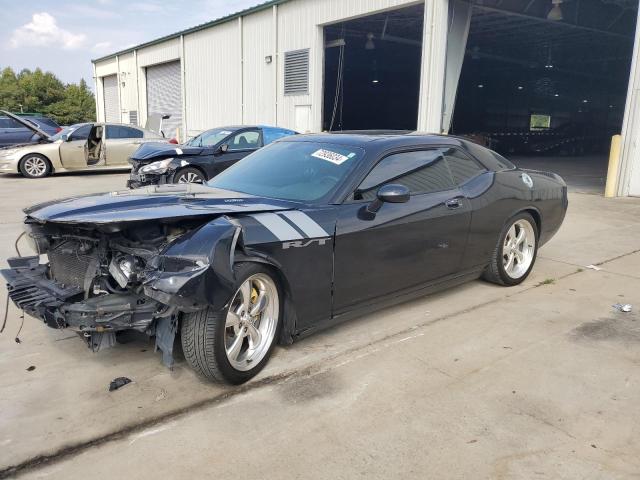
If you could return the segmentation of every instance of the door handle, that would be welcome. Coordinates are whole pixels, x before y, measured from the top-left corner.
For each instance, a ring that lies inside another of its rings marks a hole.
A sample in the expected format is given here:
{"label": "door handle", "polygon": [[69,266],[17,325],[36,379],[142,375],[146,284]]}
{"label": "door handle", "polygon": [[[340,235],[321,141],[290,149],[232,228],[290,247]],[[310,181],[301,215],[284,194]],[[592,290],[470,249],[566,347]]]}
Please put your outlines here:
{"label": "door handle", "polygon": [[453,198],[445,202],[446,207],[450,209],[456,209],[461,207],[462,205],[461,201],[457,198]]}

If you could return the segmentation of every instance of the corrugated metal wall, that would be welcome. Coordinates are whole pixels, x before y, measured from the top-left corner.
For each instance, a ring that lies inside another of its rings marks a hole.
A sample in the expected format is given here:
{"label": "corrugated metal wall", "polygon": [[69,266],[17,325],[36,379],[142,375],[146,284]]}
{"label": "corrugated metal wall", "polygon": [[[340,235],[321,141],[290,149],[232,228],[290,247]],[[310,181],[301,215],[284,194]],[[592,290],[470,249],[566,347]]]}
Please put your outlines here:
{"label": "corrugated metal wall", "polygon": [[187,121],[190,135],[206,129],[227,124],[242,124],[242,101],[241,53],[240,30],[239,20],[225,23],[213,28],[187,35],[184,39],[185,59],[185,86]]}
{"label": "corrugated metal wall", "polygon": [[[145,66],[182,59],[184,71],[184,123],[188,128],[188,135],[192,136],[205,129],[227,124],[255,123],[274,124],[293,129],[319,131],[321,126],[323,59],[323,25],[408,5],[419,4],[421,0],[293,0],[184,36],[184,52],[179,37],[137,50],[137,63],[133,54],[125,70],[134,72],[130,79],[136,83],[135,94],[121,94],[122,109],[126,111],[139,109],[140,121],[143,125],[147,114]],[[283,88],[284,52],[301,49],[310,49],[309,94],[284,95]],[[115,68],[112,58],[96,63],[96,75],[100,77]],[[120,72],[124,71],[122,54]],[[271,64],[266,61],[266,56],[271,56]]]}
{"label": "corrugated metal wall", "polygon": [[[275,42],[276,36],[273,9],[269,9],[243,18],[242,24],[243,34],[243,123],[252,124],[276,124],[276,84],[277,64],[275,52]],[[271,63],[267,63],[266,57],[271,55]]]}

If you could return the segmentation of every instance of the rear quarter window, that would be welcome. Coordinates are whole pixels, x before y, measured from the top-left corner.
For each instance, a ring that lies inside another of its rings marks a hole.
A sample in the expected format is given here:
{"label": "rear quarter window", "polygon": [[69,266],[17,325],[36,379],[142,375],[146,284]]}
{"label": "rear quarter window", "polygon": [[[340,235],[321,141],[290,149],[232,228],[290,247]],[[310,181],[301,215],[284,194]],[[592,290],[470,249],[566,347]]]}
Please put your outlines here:
{"label": "rear quarter window", "polygon": [[443,154],[446,159],[454,181],[457,185],[461,185],[465,183],[469,180],[486,171],[486,168],[473,158],[454,148],[450,148],[448,149],[443,149]]}

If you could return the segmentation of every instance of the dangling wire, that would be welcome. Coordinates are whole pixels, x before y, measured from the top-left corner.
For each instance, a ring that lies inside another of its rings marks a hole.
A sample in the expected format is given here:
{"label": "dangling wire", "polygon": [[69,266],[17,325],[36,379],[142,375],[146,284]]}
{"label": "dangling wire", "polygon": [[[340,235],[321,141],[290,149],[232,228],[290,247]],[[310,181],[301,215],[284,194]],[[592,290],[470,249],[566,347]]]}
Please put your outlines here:
{"label": "dangling wire", "polygon": [[21,252],[20,252],[18,247],[18,243],[23,236],[24,236],[26,232],[23,231],[17,238],[15,242],[14,247],[18,256],[18,257],[22,257]]}
{"label": "dangling wire", "polygon": [[343,79],[344,57],[344,45],[340,45],[339,50],[338,71],[336,81],[336,87],[334,99],[334,103],[332,112],[331,121],[329,127],[329,131],[332,131],[339,103],[341,108],[340,117],[342,117],[342,94],[343,90],[342,87]]}
{"label": "dangling wire", "polygon": [[6,326],[8,315],[8,310],[10,298],[9,297],[9,293],[7,292],[6,300],[5,304],[4,317],[3,321],[2,326],[0,329],[1,334],[4,330]]}
{"label": "dangling wire", "polygon": [[21,319],[21,323],[18,331],[15,338],[15,342],[19,344],[21,341],[19,337],[20,334],[23,327],[24,321],[24,309],[22,312]]}

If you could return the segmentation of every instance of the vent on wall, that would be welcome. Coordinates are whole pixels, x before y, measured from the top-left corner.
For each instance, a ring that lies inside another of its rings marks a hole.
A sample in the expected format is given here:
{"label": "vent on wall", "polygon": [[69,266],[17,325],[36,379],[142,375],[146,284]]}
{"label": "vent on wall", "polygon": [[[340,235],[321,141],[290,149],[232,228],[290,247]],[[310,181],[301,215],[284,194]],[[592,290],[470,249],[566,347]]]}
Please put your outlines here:
{"label": "vent on wall", "polygon": [[136,111],[129,111],[129,124],[131,125],[138,126],[138,112]]}
{"label": "vent on wall", "polygon": [[284,52],[284,94],[305,94],[309,93],[309,49]]}

